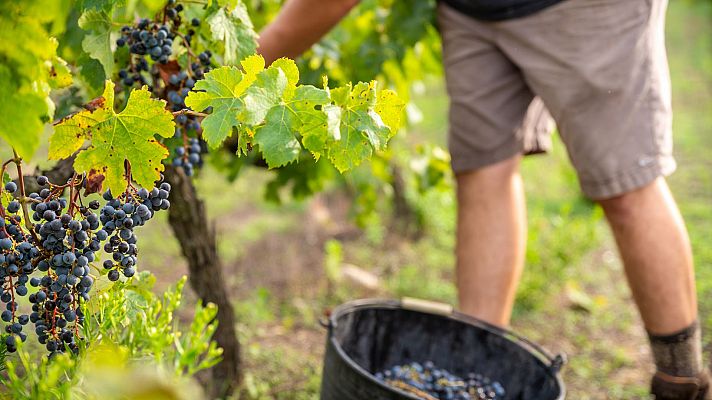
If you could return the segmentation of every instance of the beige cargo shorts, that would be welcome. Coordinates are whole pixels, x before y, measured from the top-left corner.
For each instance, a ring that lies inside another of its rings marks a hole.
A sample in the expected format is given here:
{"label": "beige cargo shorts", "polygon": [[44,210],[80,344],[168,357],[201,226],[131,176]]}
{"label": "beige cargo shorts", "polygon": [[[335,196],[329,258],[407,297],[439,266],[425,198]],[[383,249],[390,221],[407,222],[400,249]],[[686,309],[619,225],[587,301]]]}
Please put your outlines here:
{"label": "beige cargo shorts", "polygon": [[672,155],[671,104],[670,81],[664,39],[665,0],[567,0],[530,16],[498,22],[487,22],[476,20],[441,3],[437,12],[443,43],[443,55],[450,106],[449,146],[455,174],[487,166],[521,153],[530,154],[546,149],[553,118],[577,173],[583,192],[592,199],[610,198],[644,186],[659,177],[672,173],[676,166]]}

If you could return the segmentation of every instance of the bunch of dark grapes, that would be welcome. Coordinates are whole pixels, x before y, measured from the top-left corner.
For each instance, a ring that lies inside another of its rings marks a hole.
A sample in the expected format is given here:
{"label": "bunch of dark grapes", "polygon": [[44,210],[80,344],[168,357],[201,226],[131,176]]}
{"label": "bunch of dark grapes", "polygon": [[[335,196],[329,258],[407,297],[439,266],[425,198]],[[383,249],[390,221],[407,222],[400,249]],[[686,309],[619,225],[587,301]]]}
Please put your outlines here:
{"label": "bunch of dark grapes", "polygon": [[[181,16],[180,14],[183,10],[183,4],[176,4],[176,0],[169,0],[167,5],[164,9],[165,17],[173,21],[174,24],[179,25],[181,24]],[[200,20],[194,17],[191,21],[191,25],[196,26],[200,26]]]}
{"label": "bunch of dark grapes", "polygon": [[505,395],[505,390],[500,383],[476,373],[469,373],[466,379],[455,375],[444,369],[437,368],[430,360],[422,364],[415,362],[405,365],[399,365],[375,374],[377,379],[391,386],[415,395],[425,399],[452,400],[502,400]]}
{"label": "bunch of dark grapes", "polygon": [[[16,200],[12,200],[3,211],[3,217],[0,221],[0,282],[2,282],[0,300],[5,306],[0,317],[5,324],[5,332],[9,334],[5,339],[6,348],[10,352],[16,351],[17,345],[17,340],[25,341],[27,337],[22,328],[28,323],[30,318],[28,315],[19,313],[17,297],[27,296],[28,290],[27,285],[30,274],[35,270],[31,260],[37,257],[40,253],[33,238],[23,233],[22,220],[18,214],[22,205]],[[10,182],[4,187],[7,192],[14,193],[17,189],[16,183]]]}
{"label": "bunch of dark grapes", "polygon": [[[203,131],[197,116],[181,113],[175,116],[176,128],[174,138],[182,140],[182,145],[175,148],[172,162],[173,166],[182,167],[188,176],[192,176],[195,168],[202,166],[202,160],[200,156],[201,150],[200,140],[196,138],[189,138],[188,133],[200,134]],[[184,101],[189,92],[193,88],[195,81],[184,71],[170,76],[168,82],[168,90],[167,95],[168,107],[173,111],[179,111],[186,108]]]}
{"label": "bunch of dark grapes", "polygon": [[202,161],[200,154],[202,150],[200,142],[197,138],[190,138],[187,145],[176,147],[172,164],[177,167],[182,167],[187,176],[192,176],[195,168],[202,166]]}
{"label": "bunch of dark grapes", "polygon": [[[168,103],[172,111],[179,111],[185,108],[185,99],[190,91],[194,86],[195,80],[189,76],[184,70],[179,73],[170,75],[168,82],[169,84],[167,94]],[[180,125],[185,125],[188,121],[189,117],[184,114],[179,114],[176,118],[176,122]]]}
{"label": "bunch of dark grapes", "polygon": [[118,281],[121,272],[126,278],[134,276],[138,252],[136,236],[133,231],[135,227],[143,225],[152,218],[155,212],[168,209],[170,205],[168,198],[171,188],[170,184],[166,182],[160,184],[160,188],[154,188],[150,191],[143,188],[133,193],[127,191],[116,198],[112,197],[110,191],[105,192],[103,198],[108,201],[101,211],[100,219],[103,225],[104,235],[109,239],[104,245],[104,251],[113,258],[103,261],[103,268],[108,270],[108,279],[112,281]]}
{"label": "bunch of dark grapes", "polygon": [[[3,282],[2,301],[8,304],[2,318],[6,323],[6,332],[10,334],[5,340],[8,351],[15,352],[18,338],[23,341],[27,338],[22,328],[30,321],[34,323],[38,339],[51,353],[78,350],[77,334],[83,319],[80,302],[88,300],[93,281],[88,264],[95,259],[94,252],[100,250],[100,240],[97,236],[99,228],[99,219],[92,209],[98,209],[98,202],[87,207],[80,206],[67,208],[69,202],[60,196],[64,188],[49,184],[47,177],[41,176],[37,179],[39,186],[46,186],[38,193],[31,193],[28,197],[30,202],[31,218],[35,223],[30,232],[24,228],[19,215],[20,203],[16,200],[10,201],[2,219],[3,229],[0,233],[3,267],[0,276]],[[36,292],[29,295],[29,301],[32,305],[32,313],[28,315],[19,313],[15,296],[26,296],[28,292],[27,282],[34,287],[39,287]],[[16,192],[17,186],[11,182],[4,188],[9,192]],[[37,271],[47,274],[41,278],[29,276]]]}
{"label": "bunch of dark grapes", "polygon": [[190,68],[195,77],[199,79],[202,79],[206,73],[210,71],[211,60],[212,54],[209,49],[204,51],[198,54],[198,62],[191,63]]}
{"label": "bunch of dark grapes", "polygon": [[[30,193],[26,201],[30,204],[28,217],[35,223],[29,230],[24,224],[20,213],[22,206],[18,200],[11,200],[5,208],[0,207],[0,301],[6,305],[0,316],[5,323],[5,345],[9,352],[17,351],[18,340],[25,341],[28,335],[23,331],[28,322],[32,322],[39,342],[45,345],[51,355],[67,351],[78,352],[80,340],[79,331],[84,319],[81,304],[87,301],[95,279],[90,274],[90,264],[97,259],[96,252],[100,251],[105,241],[104,250],[113,256],[116,263],[110,260],[103,265],[109,269],[108,278],[113,281],[118,280],[119,267],[127,278],[134,274],[137,252],[133,228],[144,224],[158,209],[167,209],[170,205],[167,199],[170,188],[169,183],[161,183],[160,188],[136,190],[136,196],[127,199],[125,193],[116,200],[105,194],[108,204],[102,209],[100,218],[95,212],[101,205],[96,199],[83,206],[78,190],[87,182],[81,179],[72,181],[65,185],[52,185],[44,175],[36,179],[42,189],[37,193]],[[33,311],[29,315],[19,312],[17,297],[27,296]],[[16,183],[8,182],[3,189],[11,194],[18,190]],[[69,186],[76,190],[70,190],[71,202],[60,196]],[[38,289],[28,296],[27,284]]]}
{"label": "bunch of dark grapes", "polygon": [[35,329],[39,342],[45,345],[50,353],[61,353],[68,349],[74,352],[78,351],[79,329],[85,318],[80,306],[82,302],[89,300],[89,294],[94,282],[90,272],[89,263],[95,261],[95,252],[100,250],[103,236],[98,217],[94,211],[99,208],[99,202],[93,201],[86,206],[74,204],[68,207],[67,200],[60,197],[65,187],[50,184],[46,177],[40,176],[37,182],[42,186],[47,186],[38,193],[33,193],[28,196],[36,202],[31,203],[32,219],[36,222],[34,230],[39,239],[42,255],[36,262],[36,269],[46,274],[40,278],[35,276],[29,281],[32,286],[38,287],[38,291],[29,296],[29,301],[33,304],[30,319],[35,325]]}
{"label": "bunch of dark grapes", "polygon": [[[175,138],[180,139],[184,139],[182,145],[175,148],[172,163],[174,166],[183,168],[187,176],[192,176],[195,169],[201,167],[203,163],[201,157],[202,148],[200,140],[196,138],[192,138],[188,139],[188,132],[194,132],[199,135],[202,131],[201,125],[197,116],[182,113],[175,116],[176,127]],[[183,109],[188,109],[185,105],[185,99],[195,83],[195,80],[189,76],[187,72],[182,71],[177,74],[173,74],[169,77],[167,97],[168,105],[172,111],[179,111]],[[205,73],[210,71],[211,58],[212,54],[208,49],[198,55],[199,62],[193,62],[191,65],[191,70],[194,76],[199,79],[203,77]]]}
{"label": "bunch of dark grapes", "polygon": [[151,23],[149,19],[143,19],[134,27],[126,26],[122,27],[121,32],[122,36],[117,40],[117,46],[121,47],[128,46],[131,59],[128,68],[121,69],[118,74],[121,81],[125,87],[130,88],[135,84],[144,85],[149,84],[149,81],[144,73],[150,73],[154,78],[158,75],[158,71],[154,68],[150,69],[146,56],[150,57],[152,61],[163,64],[167,63],[172,52],[172,47],[175,34],[171,33],[168,25],[160,25]]}
{"label": "bunch of dark grapes", "polygon": [[122,47],[128,45],[130,53],[140,56],[150,56],[152,61],[166,64],[172,52],[172,46],[175,35],[171,33],[169,27],[166,25],[153,24],[149,19],[143,19],[134,27],[124,26],[121,30],[122,35],[117,41],[117,46]]}
{"label": "bunch of dark grapes", "polygon": [[[116,42],[118,47],[128,47],[130,58],[129,65],[119,71],[119,77],[125,87],[129,88],[136,84],[153,86],[157,86],[160,74],[157,68],[151,68],[146,57],[150,58],[153,62],[164,65],[168,63],[173,52],[174,41],[178,40],[184,46],[189,47],[193,37],[196,32],[189,28],[185,34],[180,34],[179,29],[182,23],[181,15],[183,4],[176,4],[175,0],[170,0],[164,10],[165,18],[159,23],[143,18],[135,26],[123,26],[120,31],[121,35]],[[203,74],[209,71],[210,59],[210,51],[199,54],[191,66],[192,76],[198,79],[202,78]],[[191,21],[191,26],[200,26],[200,21],[194,17]],[[185,87],[189,89],[193,87],[187,81]],[[151,82],[146,76],[146,72],[152,77]],[[177,101],[173,103],[179,104],[181,102]],[[175,82],[173,86],[178,87]]]}

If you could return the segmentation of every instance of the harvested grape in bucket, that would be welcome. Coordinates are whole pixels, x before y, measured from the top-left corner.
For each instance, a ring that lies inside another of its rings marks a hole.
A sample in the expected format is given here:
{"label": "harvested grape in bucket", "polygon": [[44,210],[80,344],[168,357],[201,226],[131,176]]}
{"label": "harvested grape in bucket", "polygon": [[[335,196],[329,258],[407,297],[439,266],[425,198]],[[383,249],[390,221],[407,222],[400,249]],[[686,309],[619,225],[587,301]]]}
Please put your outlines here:
{"label": "harvested grape in bucket", "polygon": [[466,377],[457,376],[444,369],[437,368],[432,361],[427,361],[422,364],[415,362],[404,365],[397,365],[375,374],[377,379],[391,386],[419,397],[426,400],[496,400],[503,399],[505,394],[504,387],[498,382],[477,373],[468,373]]}

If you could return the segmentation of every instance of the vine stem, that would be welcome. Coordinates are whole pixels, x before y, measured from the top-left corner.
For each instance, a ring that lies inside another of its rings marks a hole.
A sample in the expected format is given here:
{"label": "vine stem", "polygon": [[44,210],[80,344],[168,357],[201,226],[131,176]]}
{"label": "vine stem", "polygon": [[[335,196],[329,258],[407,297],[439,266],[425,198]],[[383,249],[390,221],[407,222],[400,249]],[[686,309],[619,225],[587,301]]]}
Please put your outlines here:
{"label": "vine stem", "polygon": [[[9,164],[15,162],[15,158],[5,161],[2,165],[2,172],[4,173],[5,170]],[[14,153],[14,150],[13,151]]]}
{"label": "vine stem", "polygon": [[[130,163],[127,159],[125,162],[125,172],[126,170],[125,178],[127,182],[127,186],[125,190],[125,196],[127,201],[128,201],[130,193],[129,192],[129,188],[131,185],[131,165]],[[120,197],[117,194],[116,198]]]}
{"label": "vine stem", "polygon": [[183,110],[176,111],[171,113],[175,116],[183,114],[185,115],[189,115],[197,117],[207,117],[209,114],[194,111],[186,109],[181,109]]}
{"label": "vine stem", "polygon": [[20,194],[21,196],[20,201],[23,212],[23,218],[25,222],[26,227],[31,234],[37,241],[39,244],[39,241],[34,231],[33,226],[30,220],[29,214],[29,210],[27,206],[26,196],[25,189],[24,180],[24,176],[22,170],[21,162],[22,160],[13,148],[14,161],[16,166],[18,177]]}
{"label": "vine stem", "polygon": [[[75,185],[77,177],[77,173],[75,172],[72,177],[71,180],[69,200],[69,205],[67,213],[70,215],[73,215],[73,212],[72,212],[75,207]],[[76,190],[77,194],[78,194],[79,190]]]}
{"label": "vine stem", "polygon": [[[198,58],[192,50],[191,46],[185,37],[185,36],[178,32],[174,32],[176,35],[182,39],[185,48],[186,48],[189,55],[193,60],[198,60]],[[190,68],[187,69],[190,71]]]}
{"label": "vine stem", "polygon": [[9,284],[8,290],[10,291],[12,304],[13,306],[11,311],[12,315],[12,322],[15,322],[16,316],[16,310],[15,297],[14,284],[12,278],[12,276],[8,276]]}

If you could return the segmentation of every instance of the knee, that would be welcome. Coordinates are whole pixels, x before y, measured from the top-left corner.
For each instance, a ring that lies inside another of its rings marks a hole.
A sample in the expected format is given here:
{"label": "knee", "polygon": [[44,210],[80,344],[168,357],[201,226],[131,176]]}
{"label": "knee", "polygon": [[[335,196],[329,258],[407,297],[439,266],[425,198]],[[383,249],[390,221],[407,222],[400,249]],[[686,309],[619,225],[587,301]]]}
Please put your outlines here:
{"label": "knee", "polygon": [[645,200],[645,193],[649,188],[645,187],[611,198],[597,201],[603,209],[606,216],[609,220],[617,221],[621,220],[623,221],[635,216],[642,207]]}

